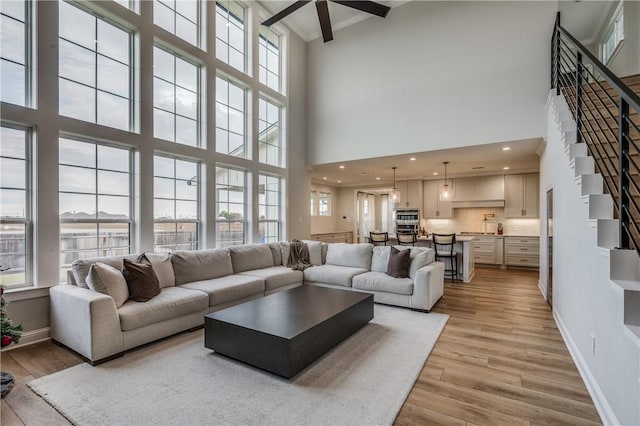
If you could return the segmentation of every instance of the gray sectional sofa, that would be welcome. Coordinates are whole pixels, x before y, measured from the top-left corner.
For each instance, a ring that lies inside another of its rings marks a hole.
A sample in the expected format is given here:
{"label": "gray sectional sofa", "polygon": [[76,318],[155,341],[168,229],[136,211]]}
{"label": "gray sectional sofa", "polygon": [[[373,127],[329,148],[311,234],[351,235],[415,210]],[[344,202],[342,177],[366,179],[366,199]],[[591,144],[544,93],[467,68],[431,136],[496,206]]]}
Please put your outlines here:
{"label": "gray sectional sofa", "polygon": [[91,264],[102,262],[122,271],[124,258],[135,261],[139,255],[116,256],[76,260],[68,274],[68,282],[51,288],[51,336],[53,340],[74,350],[94,364],[120,355],[125,351],[160,338],[201,326],[204,322],[204,315],[230,306],[304,284],[325,286],[373,293],[375,302],[401,306],[421,310],[429,310],[443,294],[444,264],[434,261],[433,250],[426,248],[404,248],[411,250],[411,261],[408,278],[394,278],[385,274],[390,247],[374,247],[369,244],[330,244],[308,241],[311,264],[304,272],[292,270],[285,266],[289,255],[289,243],[252,244],[215,249],[192,251],[177,251],[170,254],[147,254],[161,287],[160,294],[145,303],[129,299],[119,308],[111,296],[91,290],[86,282]]}

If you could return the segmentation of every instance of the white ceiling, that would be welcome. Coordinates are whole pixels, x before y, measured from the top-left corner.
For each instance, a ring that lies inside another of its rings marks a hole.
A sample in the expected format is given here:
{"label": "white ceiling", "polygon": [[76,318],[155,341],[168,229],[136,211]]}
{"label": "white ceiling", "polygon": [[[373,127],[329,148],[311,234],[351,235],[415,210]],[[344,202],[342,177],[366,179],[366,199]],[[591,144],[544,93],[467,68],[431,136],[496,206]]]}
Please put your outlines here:
{"label": "white ceiling", "polygon": [[[321,35],[316,8],[312,1],[280,21],[301,37],[304,40],[308,42],[320,37]],[[335,39],[339,38],[335,31],[369,18],[383,20],[383,18],[379,17],[328,1],[330,18]],[[294,3],[294,0],[263,0],[259,2],[270,12],[274,14]],[[407,2],[407,0],[379,0],[378,3],[384,4],[393,8]]]}
{"label": "white ceiling", "polygon": [[585,1],[560,1],[559,9],[561,13],[561,25],[568,31],[578,40],[586,45],[594,43],[595,39],[602,30],[606,20],[610,13],[612,7],[618,2],[610,1],[589,0]]}
{"label": "white ceiling", "polygon": [[[455,177],[526,172],[534,172],[539,170],[539,158],[536,152],[542,141],[540,138],[524,140],[418,153],[326,164],[309,167],[312,181],[333,186],[361,186],[388,185],[393,183],[393,166],[397,167],[396,180],[425,179],[444,179],[444,161],[449,161],[447,168],[448,177]],[[504,147],[511,148],[505,151]],[[503,169],[509,167],[508,171]]]}

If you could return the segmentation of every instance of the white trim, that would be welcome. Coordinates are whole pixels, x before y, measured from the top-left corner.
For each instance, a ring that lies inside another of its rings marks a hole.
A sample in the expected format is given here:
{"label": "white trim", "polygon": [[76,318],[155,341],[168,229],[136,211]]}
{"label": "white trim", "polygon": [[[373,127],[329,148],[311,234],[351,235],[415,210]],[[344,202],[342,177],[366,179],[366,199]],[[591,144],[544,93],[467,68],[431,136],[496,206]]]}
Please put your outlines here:
{"label": "white trim", "polygon": [[541,292],[541,293],[546,301],[548,301],[548,299],[541,280],[539,278],[538,283],[538,287]]}
{"label": "white trim", "polygon": [[49,296],[49,288],[54,286],[55,285],[43,287],[28,287],[13,289],[8,288],[5,290],[4,297],[7,301],[12,302],[16,301],[25,300]]}
{"label": "white trim", "polygon": [[597,382],[588,365],[578,348],[561,318],[560,314],[555,310],[553,310],[553,316],[562,337],[583,380],[604,425],[618,425],[622,424],[618,420],[613,410]]}
{"label": "white trim", "polygon": [[2,352],[10,351],[11,350],[40,342],[50,339],[50,327],[47,327],[39,329],[25,332],[24,331],[20,339],[20,343],[11,345],[7,347],[2,349]]}

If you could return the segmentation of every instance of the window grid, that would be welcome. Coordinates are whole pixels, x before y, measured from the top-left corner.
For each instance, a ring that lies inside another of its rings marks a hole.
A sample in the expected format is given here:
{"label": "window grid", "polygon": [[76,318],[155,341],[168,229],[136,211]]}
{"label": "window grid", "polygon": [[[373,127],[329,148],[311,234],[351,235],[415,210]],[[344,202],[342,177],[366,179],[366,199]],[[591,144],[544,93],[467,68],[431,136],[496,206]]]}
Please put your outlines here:
{"label": "window grid", "polygon": [[216,152],[243,158],[247,158],[246,141],[246,90],[240,86],[220,76],[216,76]]}
{"label": "window grid", "polygon": [[319,194],[318,216],[329,216],[331,215],[330,206],[330,195],[332,194],[325,192],[320,192]]}
{"label": "window grid", "polygon": [[12,288],[31,285],[32,281],[32,259],[31,183],[31,172],[30,131],[2,126],[0,133],[0,267],[0,285]]}
{"label": "window grid", "polygon": [[[59,114],[78,119],[124,130],[131,130],[133,121],[132,97],[132,71],[133,45],[131,33],[100,17],[64,2],[60,2],[60,13],[59,94]],[[83,30],[92,30],[92,34],[80,34]]]}
{"label": "window grid", "polygon": [[270,28],[261,25],[259,39],[259,82],[279,92],[281,89],[280,79],[281,73],[280,46],[280,36]]}
{"label": "window grid", "polygon": [[624,39],[624,11],[622,3],[614,15],[608,32],[607,32],[602,45],[602,57],[603,63],[608,64],[619,45],[621,44]]}
{"label": "window grid", "polygon": [[198,0],[155,0],[153,5],[154,13],[154,23],[175,35],[192,44],[199,47],[201,43],[200,30],[200,23],[203,10],[203,3]]}
{"label": "window grid", "polygon": [[64,280],[66,272],[74,260],[88,257],[121,255],[130,253],[131,247],[132,203],[132,151],[125,148],[117,148],[91,142],[60,138],[59,182],[60,252],[60,278]]}
{"label": "window grid", "polygon": [[262,163],[277,166],[282,166],[281,141],[281,107],[273,103],[266,99],[261,97],[259,100],[259,133],[258,137],[259,143],[259,161]]}
{"label": "window grid", "polygon": [[199,246],[199,235],[200,229],[199,222],[200,200],[198,187],[200,180],[199,166],[197,162],[177,159],[156,154],[154,158],[154,251],[162,252],[180,250],[196,250]]}
{"label": "window grid", "polygon": [[242,244],[246,243],[246,231],[247,227],[246,214],[247,204],[246,199],[247,175],[246,171],[223,167],[216,167],[216,246],[223,247]]}
{"label": "window grid", "polygon": [[31,38],[30,33],[31,11],[31,1],[0,1],[0,37],[1,41],[0,52],[1,75],[0,92],[2,101],[22,106],[30,106],[30,72]]}
{"label": "window grid", "polygon": [[280,240],[281,234],[281,178],[275,176],[259,175],[259,230],[260,242],[276,242]]}
{"label": "window grid", "polygon": [[226,63],[243,72],[246,72],[246,45],[245,16],[245,9],[237,2],[232,0],[228,1],[217,0],[216,3],[216,57]]}
{"label": "window grid", "polygon": [[201,135],[200,128],[201,107],[200,94],[200,73],[199,66],[167,50],[154,45],[154,137],[192,146],[200,146]]}
{"label": "window grid", "polygon": [[315,191],[310,191],[310,215],[312,216],[316,216],[317,214],[316,201],[317,196],[317,192]]}

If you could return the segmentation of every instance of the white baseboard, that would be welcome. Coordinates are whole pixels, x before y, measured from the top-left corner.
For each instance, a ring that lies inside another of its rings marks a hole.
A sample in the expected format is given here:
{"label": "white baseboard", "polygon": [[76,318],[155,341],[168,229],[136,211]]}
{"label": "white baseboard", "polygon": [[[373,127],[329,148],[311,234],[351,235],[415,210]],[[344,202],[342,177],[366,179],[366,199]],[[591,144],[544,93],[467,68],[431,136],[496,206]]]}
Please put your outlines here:
{"label": "white baseboard", "polygon": [[604,425],[618,425],[622,424],[618,420],[612,408],[608,402],[605,396],[588,366],[588,365],[572,338],[561,317],[556,310],[553,310],[553,316],[565,343],[582,378]]}
{"label": "white baseboard", "polygon": [[7,347],[2,349],[2,352],[8,351],[17,348],[23,347],[32,344],[50,339],[50,328],[46,327],[38,330],[28,331],[23,333],[20,339],[20,343],[11,345]]}
{"label": "white baseboard", "polygon": [[538,280],[538,284],[539,290],[540,290],[542,295],[545,300],[548,300],[546,293],[542,284],[541,280]]}

